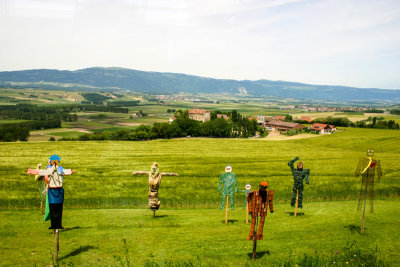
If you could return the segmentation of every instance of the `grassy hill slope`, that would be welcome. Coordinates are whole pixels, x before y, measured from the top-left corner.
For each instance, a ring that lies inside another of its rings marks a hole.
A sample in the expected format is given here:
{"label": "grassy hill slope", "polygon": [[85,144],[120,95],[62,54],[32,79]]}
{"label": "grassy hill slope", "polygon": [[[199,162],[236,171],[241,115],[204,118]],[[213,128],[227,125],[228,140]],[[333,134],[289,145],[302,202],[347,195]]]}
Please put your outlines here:
{"label": "grassy hill slope", "polygon": [[[39,200],[36,183],[33,176],[26,175],[27,168],[35,168],[38,163],[46,164],[48,157],[55,153],[61,155],[62,167],[76,169],[76,175],[65,177],[66,207],[146,207],[148,182],[145,176],[131,176],[132,171],[141,170],[148,171],[153,161],[159,162],[160,172],[178,172],[180,177],[164,177],[160,189],[161,207],[185,208],[190,207],[217,207],[221,198],[217,190],[220,176],[227,164],[231,164],[237,176],[239,189],[243,189],[246,182],[255,186],[262,180],[268,180],[271,189],[275,190],[276,201],[285,203],[290,200],[293,181],[287,162],[298,155],[305,167],[311,169],[310,184],[305,186],[304,201],[358,199],[360,184],[360,179],[353,176],[359,157],[364,157],[367,148],[375,148],[376,158],[382,161],[383,179],[375,185],[375,196],[380,199],[397,198],[400,194],[400,186],[398,180],[400,172],[396,163],[400,153],[400,132],[395,130],[361,129],[348,129],[334,134],[313,138],[282,141],[192,138],[138,142],[46,142],[24,143],[0,143],[0,208],[36,207]],[[244,202],[244,193],[238,193],[236,197],[237,206]]]}

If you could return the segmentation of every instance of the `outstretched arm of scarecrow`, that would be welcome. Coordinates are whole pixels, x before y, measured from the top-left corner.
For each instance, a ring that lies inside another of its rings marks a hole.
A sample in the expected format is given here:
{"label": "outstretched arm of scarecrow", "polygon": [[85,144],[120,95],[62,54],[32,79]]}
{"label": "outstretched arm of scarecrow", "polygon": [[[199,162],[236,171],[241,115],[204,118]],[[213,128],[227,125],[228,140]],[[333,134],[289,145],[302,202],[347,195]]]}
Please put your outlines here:
{"label": "outstretched arm of scarecrow", "polygon": [[306,184],[309,184],[309,178],[310,170],[308,169],[304,169],[305,176],[305,180]]}
{"label": "outstretched arm of scarecrow", "polygon": [[358,177],[359,177],[360,172],[363,164],[364,159],[363,158],[359,160],[355,173],[355,176]]}
{"label": "outstretched arm of scarecrow", "polygon": [[135,171],[131,173],[133,174],[131,175],[139,175],[144,174],[149,175],[150,173],[151,172],[143,171]]}
{"label": "outstretched arm of scarecrow", "polygon": [[76,170],[70,169],[63,169],[63,174],[64,176],[68,175],[72,175],[75,171]]}
{"label": "outstretched arm of scarecrow", "polygon": [[234,181],[234,186],[235,192],[238,192],[237,181],[236,176],[235,174]]}
{"label": "outstretched arm of scarecrow", "polygon": [[381,169],[380,160],[376,160],[376,164],[377,172],[378,180],[379,182],[382,176],[382,172]]}
{"label": "outstretched arm of scarecrow", "polygon": [[30,169],[30,167],[27,171],[27,174],[34,175],[39,175],[39,169]]}
{"label": "outstretched arm of scarecrow", "polygon": [[272,191],[269,191],[268,196],[268,203],[271,214],[272,213],[274,212],[273,205],[273,201],[274,191],[270,190]]}
{"label": "outstretched arm of scarecrow", "polygon": [[296,157],[290,161],[289,160],[288,165],[293,171],[294,167],[294,162],[300,159],[299,158],[298,156]]}
{"label": "outstretched arm of scarecrow", "polygon": [[52,174],[52,169],[43,170],[41,169],[29,169],[27,170],[27,174],[29,174],[43,176],[47,176],[51,174]]}
{"label": "outstretched arm of scarecrow", "polygon": [[176,173],[160,173],[161,177],[164,176],[180,176]]}

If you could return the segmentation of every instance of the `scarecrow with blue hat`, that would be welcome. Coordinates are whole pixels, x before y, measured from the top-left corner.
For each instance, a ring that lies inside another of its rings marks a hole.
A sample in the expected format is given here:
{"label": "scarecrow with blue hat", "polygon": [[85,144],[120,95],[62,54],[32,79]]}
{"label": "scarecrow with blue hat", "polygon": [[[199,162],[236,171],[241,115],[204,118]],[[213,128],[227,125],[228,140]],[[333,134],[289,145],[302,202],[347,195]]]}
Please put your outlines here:
{"label": "scarecrow with blue hat", "polygon": [[60,164],[61,159],[58,155],[54,154],[49,158],[49,164],[46,170],[40,169],[28,169],[26,174],[30,174],[48,177],[47,199],[49,207],[51,223],[50,229],[63,229],[62,224],[62,215],[64,198],[63,177],[66,175],[72,175],[75,171],[71,169],[64,169]]}

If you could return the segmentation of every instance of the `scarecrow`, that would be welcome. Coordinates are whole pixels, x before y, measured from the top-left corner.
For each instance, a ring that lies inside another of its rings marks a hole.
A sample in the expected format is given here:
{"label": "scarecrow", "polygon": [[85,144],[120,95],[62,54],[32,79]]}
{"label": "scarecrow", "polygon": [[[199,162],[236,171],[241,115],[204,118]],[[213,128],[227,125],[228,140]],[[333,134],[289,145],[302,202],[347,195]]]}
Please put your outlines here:
{"label": "scarecrow", "polygon": [[[267,215],[268,205],[271,213],[274,213],[273,206],[273,196],[274,192],[271,190],[267,190],[268,184],[266,181],[262,181],[259,186],[259,190],[252,191],[247,195],[247,200],[249,207],[249,214],[252,216],[250,234],[249,232],[248,240],[263,240],[263,230],[265,219]],[[260,222],[258,227],[258,231],[256,230],[256,226],[258,222],[260,216]]]}
{"label": "scarecrow", "polygon": [[380,161],[373,158],[374,150],[368,149],[366,158],[360,158],[355,174],[356,177],[359,177],[361,170],[362,178],[362,182],[359,199],[357,211],[361,211],[362,201],[366,202],[367,197],[369,198],[370,208],[370,212],[373,212],[374,185],[375,171],[377,175],[378,181],[380,181],[382,174],[381,168]]}
{"label": "scarecrow", "polygon": [[159,168],[157,162],[153,162],[150,172],[142,171],[136,171],[131,174],[134,175],[144,174],[148,175],[149,181],[149,193],[148,191],[149,203],[150,209],[154,211],[154,212],[159,209],[160,205],[160,201],[158,197],[158,192],[162,177],[165,176],[180,176],[176,173],[161,173],[159,172]]}
{"label": "scarecrow", "polygon": [[51,225],[48,229],[63,229],[62,224],[62,216],[64,197],[63,176],[68,175],[72,175],[75,171],[70,169],[65,169],[61,166],[59,166],[61,158],[57,155],[54,154],[49,158],[50,162],[46,170],[38,169],[28,169],[26,174],[30,174],[42,176],[48,176],[48,182],[47,198],[49,206],[50,212]]}
{"label": "scarecrow", "polygon": [[378,181],[380,181],[382,174],[381,168],[380,161],[373,158],[374,150],[368,149],[366,158],[360,158],[355,174],[356,177],[359,177],[360,171],[362,175],[362,181],[359,199],[357,211],[361,211],[362,202],[364,201],[363,217],[362,226],[361,232],[363,233],[364,229],[365,213],[367,196],[369,198],[370,208],[370,212],[373,212],[374,185],[375,173],[376,171],[377,175]]}
{"label": "scarecrow", "polygon": [[246,184],[245,186],[245,190],[238,190],[241,192],[245,193],[245,199],[244,203],[243,210],[246,209],[248,203],[247,202],[247,197],[251,189],[251,185],[250,184]]}
{"label": "scarecrow", "polygon": [[231,210],[234,210],[234,193],[239,191],[238,190],[237,185],[237,181],[235,173],[231,173],[232,169],[231,165],[227,165],[225,169],[226,173],[222,174],[220,178],[218,189],[218,192],[222,191],[221,190],[222,184],[224,184],[224,187],[222,193],[222,200],[220,208],[221,211],[223,208],[225,203],[225,199],[229,196],[231,205]]}
{"label": "scarecrow", "polygon": [[305,177],[306,184],[309,184],[309,178],[310,170],[308,169],[303,169],[303,163],[298,161],[297,168],[294,168],[294,162],[300,159],[297,157],[292,160],[288,162],[288,165],[291,169],[293,175],[294,181],[293,192],[291,202],[291,206],[294,207],[296,203],[296,212],[297,210],[297,205],[299,206],[298,207],[302,208],[303,194],[303,187],[304,189],[303,181]]}

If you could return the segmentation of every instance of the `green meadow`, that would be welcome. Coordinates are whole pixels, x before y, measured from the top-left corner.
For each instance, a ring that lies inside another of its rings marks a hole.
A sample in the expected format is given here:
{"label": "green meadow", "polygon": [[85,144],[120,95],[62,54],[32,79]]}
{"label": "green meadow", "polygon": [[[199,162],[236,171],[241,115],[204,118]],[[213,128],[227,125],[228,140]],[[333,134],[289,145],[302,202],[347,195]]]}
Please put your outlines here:
{"label": "green meadow", "polygon": [[[59,260],[60,266],[272,266],[362,266],[397,265],[400,234],[396,229],[400,222],[398,201],[388,200],[378,200],[375,204],[375,212],[366,214],[365,234],[360,235],[361,213],[356,212],[357,201],[342,201],[306,203],[297,217],[293,217],[293,209],[287,204],[276,204],[274,213],[267,216],[264,228],[264,240],[257,242],[257,261],[251,260],[252,242],[247,239],[251,225],[245,223],[245,211],[241,208],[229,212],[229,220],[227,226],[224,221],[225,213],[216,209],[174,209],[162,207],[154,218],[149,209],[75,209],[65,208],[63,216],[63,224],[66,229],[60,231],[60,243]],[[42,222],[39,209],[1,211],[0,230],[1,243],[0,250],[3,266],[51,266],[54,244],[54,237],[51,231],[47,229],[49,222]],[[373,261],[373,257],[379,258]]]}
{"label": "green meadow", "polygon": [[[38,163],[46,164],[49,156],[55,153],[61,156],[61,166],[76,170],[75,175],[64,177],[65,198],[64,209],[64,224],[66,228],[60,235],[60,262],[65,265],[138,266],[240,266],[253,265],[318,266],[340,264],[347,266],[343,252],[358,251],[367,258],[368,253],[389,265],[396,265],[400,241],[398,229],[399,219],[400,171],[396,163],[400,155],[400,131],[392,130],[343,128],[337,133],[313,138],[278,141],[258,139],[223,139],[189,138],[135,142],[56,142],[0,143],[0,224],[2,243],[0,249],[3,265],[51,265],[54,238],[47,228],[49,224],[41,222],[38,188],[33,176],[26,175],[27,168],[35,168]],[[220,195],[217,191],[220,176],[227,164],[231,164],[237,176],[239,189],[250,183],[254,189],[261,180],[266,180],[275,192],[275,214],[268,215],[265,231],[265,240],[259,242],[260,257],[255,263],[248,258],[252,245],[246,238],[250,227],[244,223],[245,215],[243,209],[244,193],[236,193],[236,209],[230,213],[230,224],[224,225],[224,211],[219,211]],[[373,148],[377,159],[381,160],[383,175],[381,181],[375,184],[375,212],[367,215],[365,235],[360,235],[361,215],[356,210],[361,180],[353,175],[359,159],[364,156],[367,148]],[[305,186],[303,209],[300,216],[293,218],[290,203],[293,180],[287,162],[298,155],[306,168],[311,169],[310,184]],[[160,172],[177,172],[179,177],[167,176],[163,178],[159,192],[161,207],[154,219],[147,205],[147,192],[148,184],[146,176],[131,176],[132,171],[149,171],[153,161],[159,162]],[[353,265],[359,262],[356,256],[346,261]],[[317,265],[306,265],[309,260]]]}
{"label": "green meadow", "polygon": [[[335,134],[311,138],[286,141],[269,141],[261,139],[223,139],[189,138],[133,142],[115,142],[111,141],[95,142],[48,142],[0,143],[0,172],[1,180],[0,207],[5,209],[14,208],[31,208],[37,206],[38,196],[35,182],[32,176],[25,175],[27,168],[35,168],[38,163],[46,164],[50,155],[55,153],[61,156],[62,167],[76,169],[76,175],[65,177],[66,207],[134,207],[139,208],[146,207],[147,180],[145,176],[130,176],[133,171],[148,171],[153,161],[159,162],[160,172],[176,172],[180,177],[165,177],[162,182],[160,193],[163,207],[184,208],[214,208],[220,201],[217,189],[220,175],[227,164],[231,164],[237,176],[239,189],[244,189],[245,184],[249,183],[255,187],[261,180],[267,180],[275,193],[277,202],[287,202],[291,195],[292,181],[290,170],[286,163],[298,155],[305,166],[311,170],[310,184],[306,186],[305,201],[346,200],[358,199],[360,178],[354,177],[354,172],[360,157],[364,157],[367,148],[375,148],[376,158],[381,160],[384,177],[376,186],[375,196],[382,199],[397,198],[400,194],[398,179],[400,173],[396,163],[400,153],[400,131],[390,130],[345,128]],[[244,194],[237,194],[237,205],[244,201]]]}

